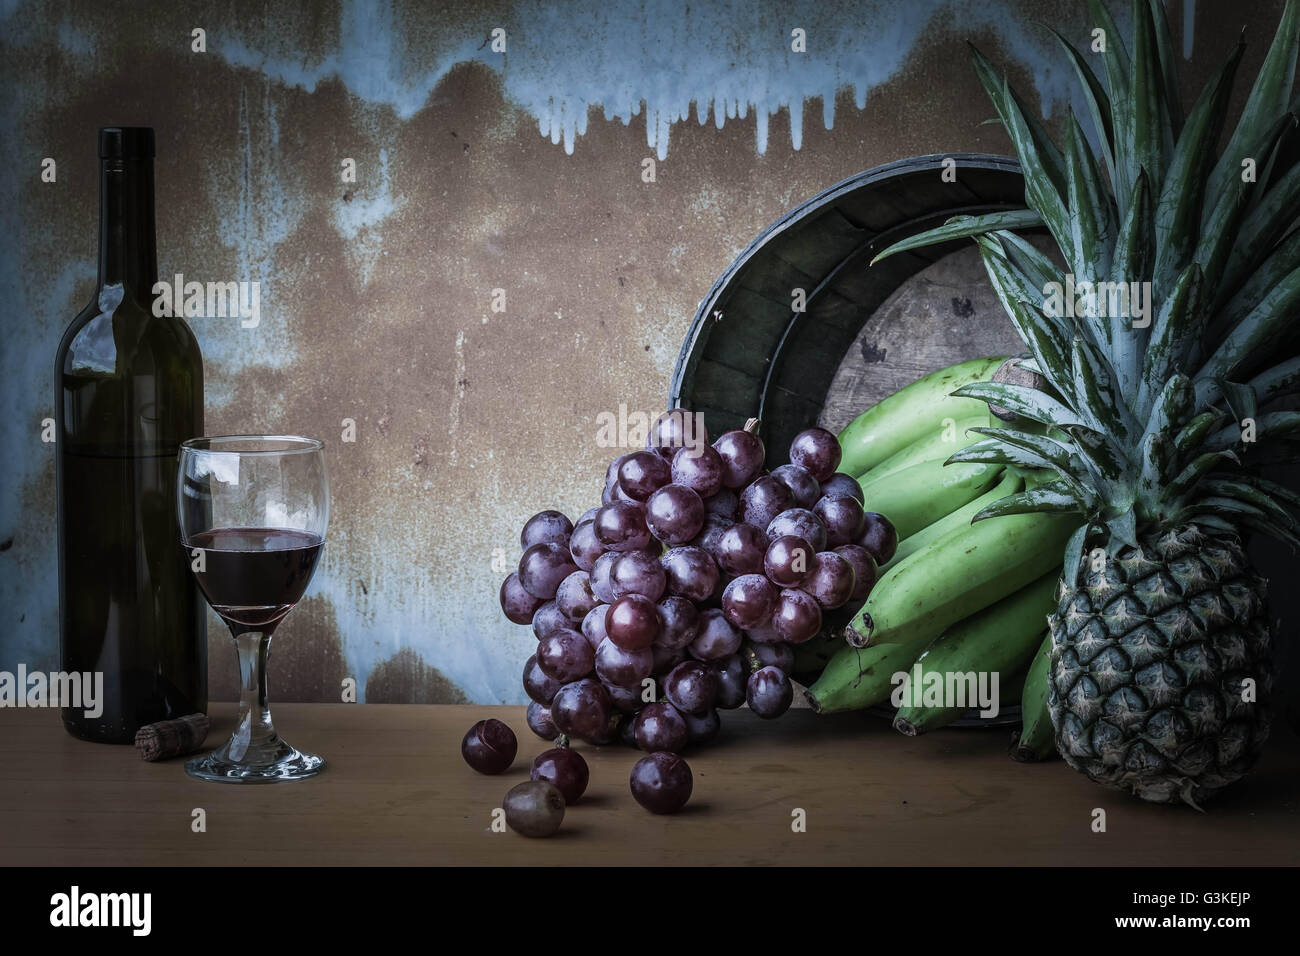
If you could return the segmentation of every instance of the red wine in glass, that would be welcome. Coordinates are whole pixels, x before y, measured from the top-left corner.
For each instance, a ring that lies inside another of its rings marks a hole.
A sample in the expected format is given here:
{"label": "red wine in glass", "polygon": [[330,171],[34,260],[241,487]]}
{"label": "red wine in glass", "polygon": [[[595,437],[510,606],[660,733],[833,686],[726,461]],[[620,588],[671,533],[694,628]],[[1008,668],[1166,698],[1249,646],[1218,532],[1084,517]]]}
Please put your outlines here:
{"label": "red wine in glass", "polygon": [[188,548],[201,550],[204,556],[203,569],[194,573],[201,590],[211,606],[227,623],[235,634],[258,630],[269,633],[301,598],[313,574],[323,543],[319,535],[304,531],[268,528],[220,528],[192,534]]}

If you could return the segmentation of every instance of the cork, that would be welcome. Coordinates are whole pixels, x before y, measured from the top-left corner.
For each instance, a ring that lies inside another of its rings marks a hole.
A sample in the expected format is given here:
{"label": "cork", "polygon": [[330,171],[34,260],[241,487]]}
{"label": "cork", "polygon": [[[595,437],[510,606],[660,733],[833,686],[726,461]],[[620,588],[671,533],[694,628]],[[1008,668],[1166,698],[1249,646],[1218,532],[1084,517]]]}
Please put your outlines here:
{"label": "cork", "polygon": [[194,752],[202,746],[209,728],[209,719],[204,713],[195,713],[180,718],[157,722],[140,728],[135,737],[135,745],[145,761],[156,761]]}

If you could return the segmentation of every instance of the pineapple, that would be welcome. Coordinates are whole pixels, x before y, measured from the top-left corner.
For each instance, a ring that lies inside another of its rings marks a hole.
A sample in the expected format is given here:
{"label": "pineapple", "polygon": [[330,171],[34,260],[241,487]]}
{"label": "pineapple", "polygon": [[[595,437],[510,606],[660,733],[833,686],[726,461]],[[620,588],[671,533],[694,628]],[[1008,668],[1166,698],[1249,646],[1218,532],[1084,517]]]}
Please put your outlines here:
{"label": "pineapple", "polygon": [[[1073,114],[1066,119],[1059,147],[977,50],[975,67],[1016,149],[1025,176],[1027,209],[958,218],[888,248],[878,256],[964,236],[974,238],[994,289],[1031,353],[1020,365],[1038,374],[1037,386],[996,382],[967,386],[957,393],[988,401],[1045,426],[1036,433],[1005,428],[976,429],[988,437],[952,456],[955,461],[993,461],[1051,470],[1053,480],[990,505],[976,519],[1026,512],[1080,513],[1084,522],[1067,547],[1058,609],[1050,616],[1049,704],[1059,752],[1070,766],[1098,782],[1155,802],[1199,804],[1249,771],[1268,736],[1271,657],[1265,581],[1251,568],[1241,538],[1257,530],[1300,545],[1300,496],[1258,474],[1262,464],[1300,460],[1300,335],[1300,167],[1292,91],[1300,38],[1300,2],[1290,0],[1240,119],[1216,156],[1241,49],[1240,42],[1185,115],[1180,104],[1172,46],[1161,0],[1134,0],[1131,36],[1123,38],[1105,7],[1093,0],[1092,17],[1105,34],[1105,52],[1081,53],[1057,35],[1081,82],[1096,149]],[[1020,236],[1018,230],[1046,226],[1060,254],[1059,263]]]}

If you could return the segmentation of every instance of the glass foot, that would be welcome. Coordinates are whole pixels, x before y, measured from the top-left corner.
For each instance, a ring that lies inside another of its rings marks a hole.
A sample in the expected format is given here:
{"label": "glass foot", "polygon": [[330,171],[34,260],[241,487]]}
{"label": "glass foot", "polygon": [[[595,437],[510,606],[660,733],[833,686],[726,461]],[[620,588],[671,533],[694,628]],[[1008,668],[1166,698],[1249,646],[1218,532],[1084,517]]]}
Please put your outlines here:
{"label": "glass foot", "polygon": [[[191,759],[185,766],[186,772],[193,777],[209,781],[229,783],[270,783],[302,779],[319,774],[325,767],[325,760],[317,755],[301,752],[278,737],[252,748],[241,747],[239,739],[235,737],[214,751]],[[242,751],[237,757],[230,752],[236,748]]]}

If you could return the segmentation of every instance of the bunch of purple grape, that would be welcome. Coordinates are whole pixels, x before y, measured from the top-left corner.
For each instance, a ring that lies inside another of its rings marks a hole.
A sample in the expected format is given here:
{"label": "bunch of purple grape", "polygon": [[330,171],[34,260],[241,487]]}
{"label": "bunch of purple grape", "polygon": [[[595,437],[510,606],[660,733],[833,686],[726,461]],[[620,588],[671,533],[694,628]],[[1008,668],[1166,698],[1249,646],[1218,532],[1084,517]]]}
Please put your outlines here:
{"label": "bunch of purple grape", "polygon": [[818,427],[802,431],[790,444],[789,463],[765,472],[765,449],[754,421],[709,443],[690,413],[676,408],[658,418],[643,450],[619,456],[607,469],[602,505],[585,512],[575,525],[558,511],[542,511],[528,520],[520,536],[524,551],[518,568],[500,586],[500,603],[509,621],[532,625],[539,643],[523,670],[530,729],[547,740],[561,733],[599,745],[621,740],[650,752],[675,752],[713,738],[721,727],[718,711],[746,705],[761,718],[776,718],[787,710],[793,699],[794,646],[820,633],[824,612],[866,598],[898,540],[885,517],[863,510],[863,493],[854,478],[836,471],[842,454],[834,434]]}

